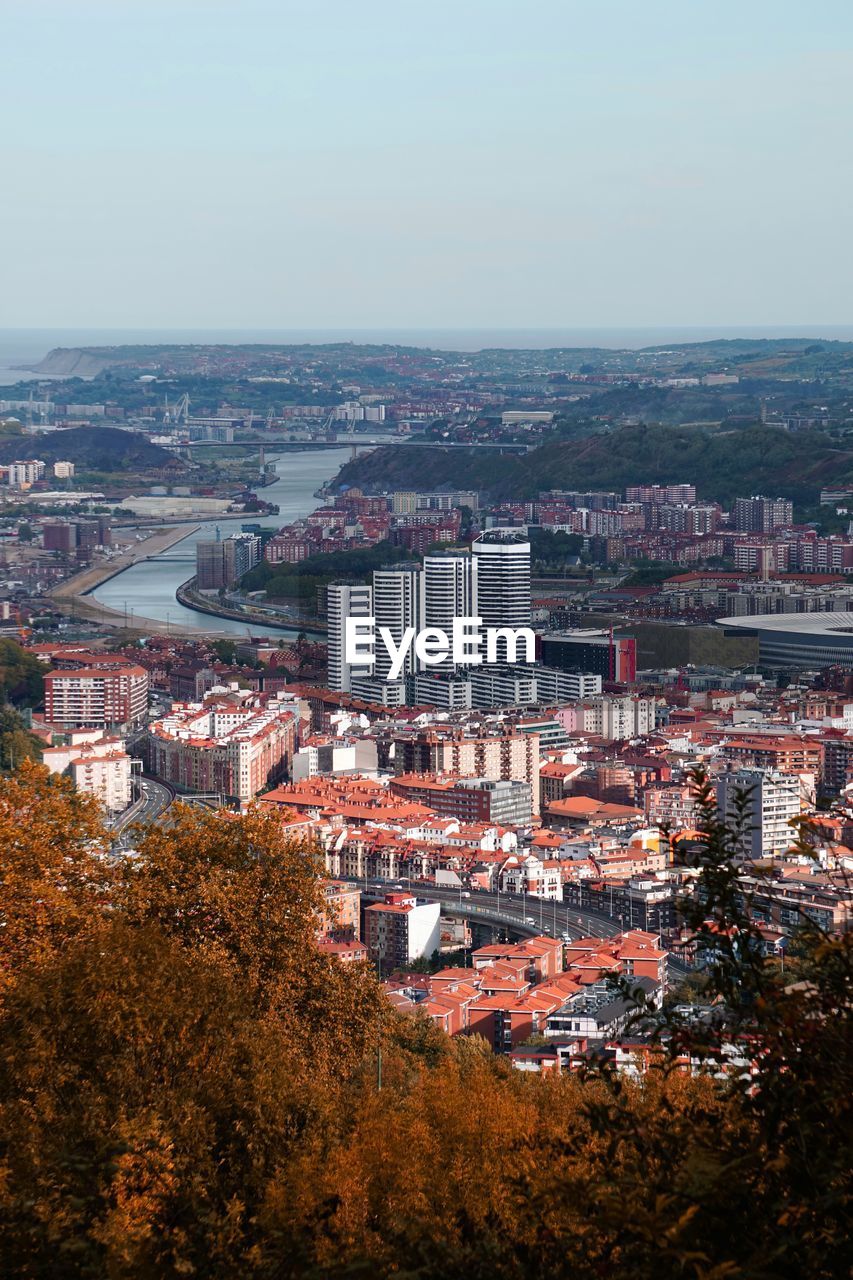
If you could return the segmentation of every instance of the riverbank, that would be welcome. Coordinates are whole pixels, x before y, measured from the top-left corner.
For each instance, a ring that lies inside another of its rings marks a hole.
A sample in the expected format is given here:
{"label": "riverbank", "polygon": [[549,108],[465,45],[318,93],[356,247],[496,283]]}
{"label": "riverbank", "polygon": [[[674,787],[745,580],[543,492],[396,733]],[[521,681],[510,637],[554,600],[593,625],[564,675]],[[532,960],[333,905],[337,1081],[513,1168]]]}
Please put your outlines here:
{"label": "riverbank", "polygon": [[301,633],[326,638],[328,628],[316,623],[297,621],[285,621],[277,622],[263,610],[230,608],[196,590],[194,586],[196,579],[192,577],[178,587],[176,594],[177,601],[186,607],[213,616],[245,623],[248,628],[264,628],[297,636]]}
{"label": "riverbank", "polygon": [[[90,566],[54,587],[48,594],[59,610],[74,617],[97,622],[108,627],[151,633],[164,630],[164,624],[160,621],[135,614],[131,609],[132,627],[129,627],[127,611],[105,605],[91,598],[90,593],[135,564],[155,558],[202,527],[197,523],[185,524],[159,530],[119,555]],[[167,629],[184,634],[209,634],[204,627],[195,628],[177,624]]]}
{"label": "riverbank", "polygon": [[[248,618],[238,610],[233,618],[217,612],[218,599],[187,603],[179,602],[178,592],[196,571],[196,545],[201,539],[215,539],[219,518],[204,521],[177,546],[158,555],[148,556],[89,591],[85,603],[113,610],[112,615],[100,614],[101,619],[115,621],[116,613],[124,615],[125,605],[133,606],[133,619],[160,620],[149,628],[159,633],[181,627],[197,634],[225,633],[245,639],[247,625],[255,632],[272,631],[278,638],[288,631],[295,638],[301,628],[298,616],[290,622],[290,615],[265,614],[259,601],[258,617]],[[317,504],[313,497],[318,488],[330,480],[348,455],[347,449],[296,452],[284,459],[272,457],[268,460],[278,468],[278,481],[264,490],[264,496],[279,507],[278,516],[244,513],[239,518],[265,528],[276,529],[310,513]],[[226,525],[222,526],[222,536],[226,536]]]}

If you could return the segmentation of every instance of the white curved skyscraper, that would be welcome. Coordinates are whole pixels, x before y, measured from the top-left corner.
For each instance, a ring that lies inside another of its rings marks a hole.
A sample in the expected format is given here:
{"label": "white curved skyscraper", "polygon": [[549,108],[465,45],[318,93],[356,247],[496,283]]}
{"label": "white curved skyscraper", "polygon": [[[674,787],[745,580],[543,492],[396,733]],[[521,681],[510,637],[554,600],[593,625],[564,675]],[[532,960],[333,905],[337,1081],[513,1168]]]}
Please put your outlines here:
{"label": "white curved skyscraper", "polygon": [[476,563],[476,613],[482,620],[483,627],[529,627],[531,622],[531,547],[524,534],[514,528],[493,528],[485,531],[471,546]]}

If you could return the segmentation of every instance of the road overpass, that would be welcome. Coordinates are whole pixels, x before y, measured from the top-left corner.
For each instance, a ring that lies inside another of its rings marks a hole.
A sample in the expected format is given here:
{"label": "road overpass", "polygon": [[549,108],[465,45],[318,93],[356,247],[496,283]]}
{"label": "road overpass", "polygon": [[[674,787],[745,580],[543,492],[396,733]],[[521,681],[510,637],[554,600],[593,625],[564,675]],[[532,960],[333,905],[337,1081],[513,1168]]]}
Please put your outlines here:
{"label": "road overpass", "polygon": [[267,437],[262,440],[237,439],[230,441],[204,439],[187,441],[177,445],[165,446],[172,451],[190,451],[196,449],[236,449],[275,454],[284,451],[298,451],[349,448],[355,450],[364,450],[390,446],[397,446],[413,449],[421,448],[425,449],[495,451],[504,453],[525,454],[535,447],[527,443],[491,441],[472,443],[412,440],[405,437],[380,438],[348,435],[342,435],[333,440],[295,440]]}
{"label": "road overpass", "polygon": [[[507,934],[521,938],[544,934],[555,937],[566,935],[573,939],[589,936],[608,938],[621,933],[623,925],[618,919],[530,895],[466,891],[464,887],[438,886],[405,878],[395,882],[355,881],[366,899],[380,901],[387,892],[397,889],[409,890],[421,899],[440,903],[445,913],[505,930]],[[688,967],[670,955],[668,961],[671,977],[677,981],[689,971]]]}

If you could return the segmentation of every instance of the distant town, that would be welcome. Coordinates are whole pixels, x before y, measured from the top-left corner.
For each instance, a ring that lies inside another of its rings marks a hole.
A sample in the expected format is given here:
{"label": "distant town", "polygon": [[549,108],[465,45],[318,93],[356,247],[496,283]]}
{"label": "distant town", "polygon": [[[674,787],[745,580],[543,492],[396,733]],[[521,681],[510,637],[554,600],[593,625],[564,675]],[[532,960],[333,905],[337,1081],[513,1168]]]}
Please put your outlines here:
{"label": "distant town", "polygon": [[[820,448],[834,430],[840,457],[853,424],[847,399],[850,357],[839,363],[834,345],[797,344],[786,356],[801,376],[779,380],[709,348],[651,353],[484,353],[468,358],[399,351],[209,351],[52,353],[44,368],[90,380],[40,384],[38,393],[3,400],[2,617],[5,692],[18,720],[4,730],[6,765],[24,750],[98,799],[118,850],[131,847],[136,823],[165,822],[175,801],[241,812],[256,803],[324,852],[328,908],[319,946],[342,961],[369,960],[396,1008],[425,1014],[451,1035],[477,1032],[522,1071],[571,1071],[592,1049],[626,1062],[630,1003],[613,993],[614,974],[641,982],[651,1007],[674,998],[701,1004],[702,975],[715,958],[683,924],[696,877],[683,853],[700,837],[693,771],[705,770],[722,820],[749,796],[737,854],[744,893],[768,957],[781,957],[804,917],[832,933],[850,929],[853,898],[853,482],[825,474],[810,492],[784,482],[724,498],[670,456],[660,478],[616,486],[507,491],[488,482],[497,458],[523,476],[532,451],[559,448],[570,466],[579,435],[604,440],[633,429],[610,397],[666,388],[707,416],[707,396],[718,396],[716,434],[734,454],[750,432],[771,432],[785,451]],[[465,616],[506,633],[532,628],[536,655],[505,651],[477,664],[422,658],[411,644],[393,677],[383,650],[369,666],[347,660],[347,620],[370,620],[398,643],[421,633],[448,633]],[[122,610],[98,602],[99,585],[177,554],[189,539],[171,622],[147,617],[131,586]],[[296,502],[302,512],[282,523],[272,494],[299,456],[342,443],[350,462]],[[417,484],[435,448],[446,458],[455,443],[482,469],[483,485]],[[376,472],[405,449],[408,484],[347,480],[363,458]],[[196,384],[228,378],[245,402],[206,398]],[[87,398],[109,372],[113,400]]]}

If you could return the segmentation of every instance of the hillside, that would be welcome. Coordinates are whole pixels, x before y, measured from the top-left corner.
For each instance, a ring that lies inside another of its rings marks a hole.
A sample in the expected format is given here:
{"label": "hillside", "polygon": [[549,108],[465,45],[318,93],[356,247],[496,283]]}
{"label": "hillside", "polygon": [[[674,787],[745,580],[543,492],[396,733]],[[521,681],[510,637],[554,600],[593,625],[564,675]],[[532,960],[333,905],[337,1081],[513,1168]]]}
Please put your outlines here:
{"label": "hillside", "polygon": [[110,427],[84,426],[33,436],[20,436],[0,441],[0,463],[37,458],[49,463],[59,460],[71,461],[81,470],[108,471],[135,471],[181,465],[174,456],[160,446],[151,444],[143,434]]}
{"label": "hillside", "polygon": [[655,426],[622,427],[610,433],[580,440],[549,442],[523,456],[503,455],[491,450],[386,446],[348,462],[337,476],[336,485],[356,485],[370,491],[446,485],[477,489],[493,498],[533,498],[539,491],[555,488],[582,489],[590,488],[623,489],[627,484],[695,482],[701,497],[726,503],[739,494],[765,492],[813,503],[823,485],[853,483],[853,449],[820,432],[791,433],[779,428],[758,425],[737,431]]}
{"label": "hillside", "polygon": [[517,376],[538,376],[602,369],[612,372],[648,372],[652,369],[670,374],[693,375],[725,367],[748,379],[771,377],[849,378],[853,369],[853,342],[804,338],[748,338],[744,337],[640,348],[580,347],[523,348],[499,347],[468,351],[409,346],[401,343],[320,342],[266,343],[131,344],[52,349],[31,369],[54,376],[93,377],[105,370],[146,370],[160,375],[197,369],[203,359],[206,372],[241,369],[243,373],[283,361],[307,359],[343,374],[367,366],[374,378],[380,370],[400,372],[400,360],[404,360],[408,376],[425,366],[441,365],[463,370],[466,377],[511,370]]}

